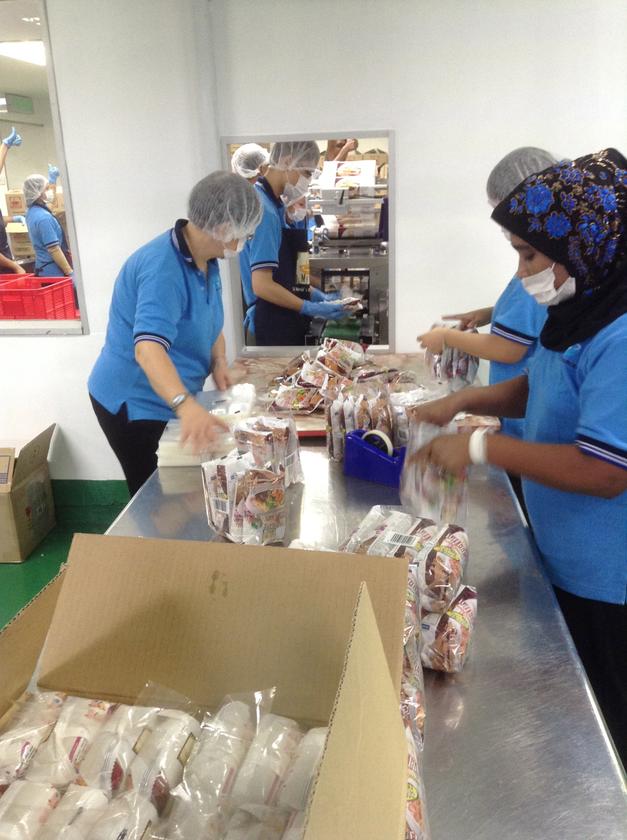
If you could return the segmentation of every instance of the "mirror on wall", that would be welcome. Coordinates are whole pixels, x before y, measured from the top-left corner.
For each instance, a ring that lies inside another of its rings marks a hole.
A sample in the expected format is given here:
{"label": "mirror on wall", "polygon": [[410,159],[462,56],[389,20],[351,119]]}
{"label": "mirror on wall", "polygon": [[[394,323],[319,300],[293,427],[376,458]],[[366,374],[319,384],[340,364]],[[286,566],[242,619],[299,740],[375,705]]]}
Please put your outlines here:
{"label": "mirror on wall", "polygon": [[[390,258],[391,254],[390,205],[391,133],[358,133],[308,138],[291,136],[223,138],[225,165],[252,181],[261,194],[264,212],[280,219],[281,239],[280,243],[262,222],[252,240],[246,243],[239,259],[231,262],[234,319],[244,352],[255,354],[273,348],[317,345],[327,337],[344,338],[386,350],[392,345]],[[271,272],[273,280],[304,301],[347,302],[346,307],[315,307],[310,318],[263,301],[268,288],[254,271]],[[290,186],[282,186],[286,169],[268,168],[259,149],[269,155],[275,143],[286,147],[311,140],[317,145],[317,159],[298,160],[296,170],[289,175]]]}
{"label": "mirror on wall", "polygon": [[2,0],[0,6],[0,177],[0,334],[82,333],[82,326],[79,302],[77,259],[65,165],[61,145],[47,35],[44,4],[38,0]]}

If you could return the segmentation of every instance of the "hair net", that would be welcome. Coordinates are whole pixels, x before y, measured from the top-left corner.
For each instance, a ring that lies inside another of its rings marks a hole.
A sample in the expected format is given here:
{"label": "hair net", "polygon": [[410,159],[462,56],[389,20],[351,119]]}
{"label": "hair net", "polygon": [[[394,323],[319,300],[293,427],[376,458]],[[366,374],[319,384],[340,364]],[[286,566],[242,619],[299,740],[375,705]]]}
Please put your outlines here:
{"label": "hair net", "polygon": [[557,159],[547,151],[533,147],[520,147],[506,155],[492,170],[487,181],[487,194],[490,201],[497,203],[501,201],[524,180],[531,175],[539,172],[557,163]]}
{"label": "hair net", "polygon": [[267,164],[269,160],[269,153],[259,145],[254,143],[249,143],[241,146],[235,151],[231,159],[231,168],[234,173],[246,178],[252,178],[260,174],[260,167]]}
{"label": "hair net", "polygon": [[262,217],[262,207],[255,188],[240,176],[222,171],[215,171],[197,183],[191,191],[188,203],[188,215],[191,222],[218,240],[225,242],[244,238],[253,233]]}
{"label": "hair net", "polygon": [[30,206],[40,197],[47,187],[48,179],[44,176],[40,174],[32,174],[25,179],[23,186],[24,197],[26,205]]}
{"label": "hair net", "polygon": [[272,168],[283,170],[306,169],[316,169],[320,158],[320,151],[318,145],[313,141],[294,141],[292,142],[278,142],[274,143],[271,150],[269,163]]}

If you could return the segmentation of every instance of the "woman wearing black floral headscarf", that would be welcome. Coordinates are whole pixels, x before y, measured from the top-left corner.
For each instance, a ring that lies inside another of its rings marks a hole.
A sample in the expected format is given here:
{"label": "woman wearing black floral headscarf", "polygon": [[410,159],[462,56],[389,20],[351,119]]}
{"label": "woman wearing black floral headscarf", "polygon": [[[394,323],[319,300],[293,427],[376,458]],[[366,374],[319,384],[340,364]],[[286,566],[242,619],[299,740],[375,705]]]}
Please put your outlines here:
{"label": "woman wearing black floral headscarf", "polygon": [[470,435],[440,436],[416,456],[459,475],[470,463],[490,463],[522,476],[525,498],[537,544],[561,607],[623,762],[627,765],[627,191],[627,160],[613,148],[566,163],[558,164],[528,178],[494,209],[492,218],[511,234],[511,243],[519,257],[518,275],[529,294],[548,306],[548,317],[527,374],[489,388],[470,388],[420,408],[415,419],[445,424],[460,410],[500,416],[526,417],[523,441],[502,434],[486,437],[478,431]]}

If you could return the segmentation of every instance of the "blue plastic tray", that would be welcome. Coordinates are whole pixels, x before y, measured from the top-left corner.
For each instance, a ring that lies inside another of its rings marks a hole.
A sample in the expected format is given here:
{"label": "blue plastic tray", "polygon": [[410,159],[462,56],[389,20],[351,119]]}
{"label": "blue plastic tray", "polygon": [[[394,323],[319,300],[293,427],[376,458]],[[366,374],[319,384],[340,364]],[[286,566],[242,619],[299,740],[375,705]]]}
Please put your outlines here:
{"label": "blue plastic tray", "polygon": [[394,450],[391,457],[374,445],[362,439],[366,432],[362,430],[347,433],[346,439],[344,465],[344,474],[356,478],[393,487],[399,487],[406,449],[404,448]]}

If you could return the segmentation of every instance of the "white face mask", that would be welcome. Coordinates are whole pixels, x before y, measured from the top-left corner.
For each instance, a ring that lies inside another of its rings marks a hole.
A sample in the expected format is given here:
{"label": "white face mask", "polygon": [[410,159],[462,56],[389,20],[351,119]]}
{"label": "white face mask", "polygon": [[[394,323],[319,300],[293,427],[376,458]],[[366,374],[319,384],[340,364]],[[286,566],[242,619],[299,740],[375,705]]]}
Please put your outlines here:
{"label": "white face mask", "polygon": [[305,175],[299,175],[298,182],[294,185],[287,182],[281,195],[281,199],[286,206],[294,203],[307,194],[309,190],[310,181]]}
{"label": "white face mask", "polygon": [[555,305],[574,296],[576,289],[576,282],[574,277],[569,276],[565,282],[557,289],[555,289],[555,277],[554,268],[555,262],[551,266],[536,274],[520,278],[524,288],[537,302],[543,305]]}
{"label": "white face mask", "polygon": [[45,198],[47,202],[51,203],[54,199],[54,193],[51,189],[47,189],[45,192]]}
{"label": "white face mask", "polygon": [[243,249],[245,243],[245,239],[240,239],[242,240],[238,240],[237,249],[230,249],[225,247],[223,251],[223,259],[231,259],[236,258]]}
{"label": "white face mask", "polygon": [[306,208],[298,206],[300,207],[293,207],[289,208],[286,212],[288,219],[292,221],[297,222],[304,220],[307,214]]}

